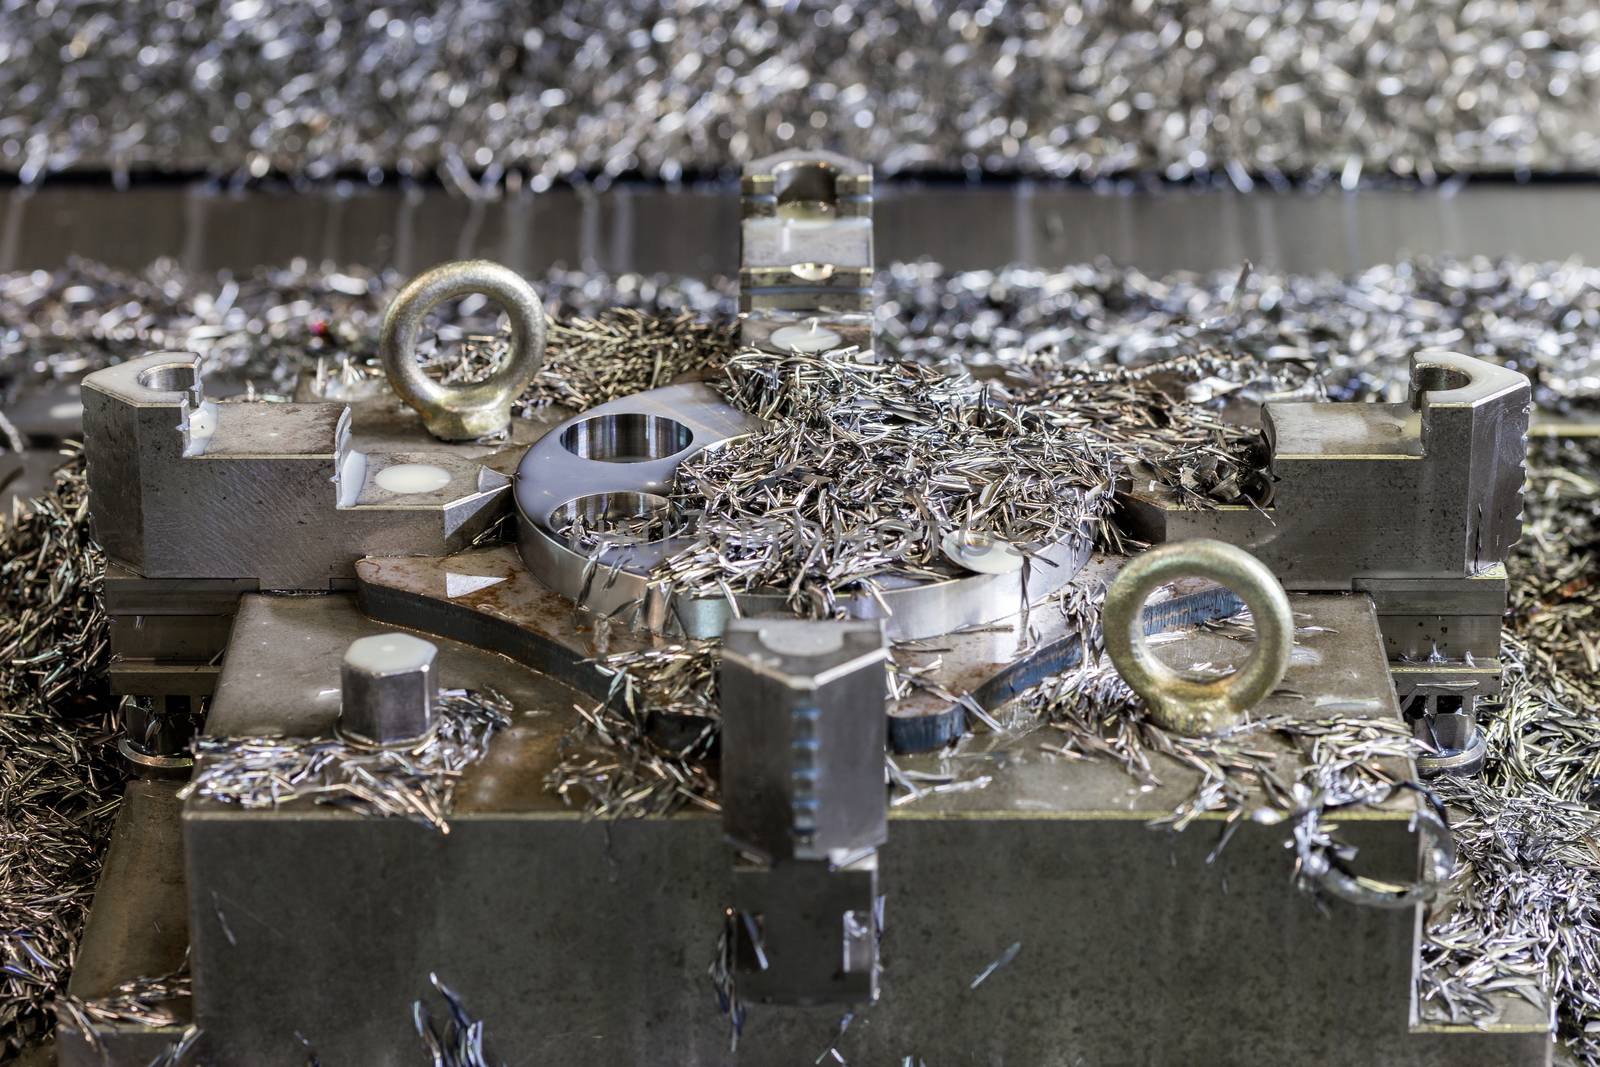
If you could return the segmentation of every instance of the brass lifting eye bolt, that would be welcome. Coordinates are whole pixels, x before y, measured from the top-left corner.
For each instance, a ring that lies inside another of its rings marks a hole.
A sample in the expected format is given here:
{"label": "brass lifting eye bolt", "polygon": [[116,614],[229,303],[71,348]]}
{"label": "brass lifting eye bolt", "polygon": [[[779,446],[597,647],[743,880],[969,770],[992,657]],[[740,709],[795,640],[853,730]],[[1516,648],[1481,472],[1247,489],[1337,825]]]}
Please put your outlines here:
{"label": "brass lifting eye bolt", "polygon": [[[429,433],[444,441],[473,440],[503,431],[510,424],[512,404],[532,380],[542,363],[546,340],[546,324],[543,304],[528,282],[511,269],[484,259],[447,263],[423,272],[404,287],[387,309],[380,331],[380,352],[388,380],[395,393],[420,414]],[[413,355],[425,315],[440,303],[475,293],[486,295],[508,314],[512,332],[510,353],[506,363],[483,382],[446,386],[425,376]]]}
{"label": "brass lifting eye bolt", "polygon": [[[1294,640],[1293,618],[1285,591],[1267,567],[1244,549],[1216,540],[1198,539],[1172,543],[1151,549],[1127,563],[1108,590],[1103,611],[1105,645],[1114,666],[1129,686],[1147,702],[1152,717],[1163,727],[1184,734],[1210,733],[1230,726],[1278,685],[1289,666]],[[1141,614],[1146,600],[1159,586],[1184,577],[1210,579],[1234,592],[1251,610],[1257,632],[1251,658],[1238,671],[1215,680],[1199,681],[1182,676],[1157,658],[1147,644]]]}

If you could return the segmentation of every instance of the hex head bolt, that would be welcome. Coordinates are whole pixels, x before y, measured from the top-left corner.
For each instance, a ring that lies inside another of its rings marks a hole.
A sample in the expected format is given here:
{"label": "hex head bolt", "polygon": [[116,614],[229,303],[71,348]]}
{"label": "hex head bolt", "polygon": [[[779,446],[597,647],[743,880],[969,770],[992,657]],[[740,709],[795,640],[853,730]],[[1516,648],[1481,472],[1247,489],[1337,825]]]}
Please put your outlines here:
{"label": "hex head bolt", "polygon": [[417,740],[434,727],[438,680],[435,664],[438,648],[430,642],[406,633],[387,633],[361,638],[349,644],[341,667],[342,703],[339,719],[339,732],[355,740],[382,745]]}

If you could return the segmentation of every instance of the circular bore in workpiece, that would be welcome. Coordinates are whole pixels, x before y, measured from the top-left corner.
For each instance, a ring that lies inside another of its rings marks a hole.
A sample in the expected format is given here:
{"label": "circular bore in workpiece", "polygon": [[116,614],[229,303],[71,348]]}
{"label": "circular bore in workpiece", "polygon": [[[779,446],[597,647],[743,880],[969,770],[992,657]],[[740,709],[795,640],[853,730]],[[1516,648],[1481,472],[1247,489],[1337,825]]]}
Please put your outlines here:
{"label": "circular bore in workpiece", "polygon": [[557,507],[550,516],[549,527],[571,545],[590,547],[602,539],[610,543],[648,543],[662,540],[676,533],[675,509],[667,498],[654,494],[629,491],[615,491],[578,497]]}
{"label": "circular bore in workpiece", "polygon": [[196,372],[191,356],[183,361],[157,365],[141,371],[138,376],[138,384],[143,388],[154,391],[171,393],[182,392],[194,388],[196,381]]}
{"label": "circular bore in workpiece", "polygon": [[625,412],[595,416],[574,424],[562,433],[561,443],[567,451],[582,459],[621,463],[642,462],[667,458],[688,448],[694,436],[688,427],[668,417],[635,412]]}
{"label": "circular bore in workpiece", "polygon": [[387,467],[377,473],[374,478],[375,484],[381,489],[397,495],[421,494],[435,492],[449,485],[452,479],[450,473],[442,467],[421,463],[404,463]]}

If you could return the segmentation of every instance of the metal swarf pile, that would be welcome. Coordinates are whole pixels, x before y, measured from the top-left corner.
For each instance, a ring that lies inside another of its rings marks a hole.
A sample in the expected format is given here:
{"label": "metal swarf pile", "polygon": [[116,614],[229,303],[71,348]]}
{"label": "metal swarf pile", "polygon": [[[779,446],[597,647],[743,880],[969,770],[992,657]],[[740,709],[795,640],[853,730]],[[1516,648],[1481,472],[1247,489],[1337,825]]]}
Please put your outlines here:
{"label": "metal swarf pile", "polygon": [[48,494],[0,523],[0,1060],[50,1028],[49,1001],[65,989],[119,802],[123,772],[114,748],[117,729],[113,702],[104,698],[109,630],[101,599],[104,559],[90,537],[86,521],[87,485],[80,461],[58,474]]}
{"label": "metal swarf pile", "polygon": [[[1384,804],[1400,789],[1411,788],[1403,773],[1416,748],[1407,726],[1401,721],[1330,712],[1322,717],[1264,716],[1210,736],[1187,736],[1166,730],[1148,718],[1144,706],[1097,647],[1090,630],[1090,653],[1074,668],[1024,694],[1009,727],[1042,737],[1041,750],[1071,759],[1106,759],[1118,764],[1143,786],[1162,782],[1152,757],[1159,755],[1202,775],[1193,793],[1157,824],[1183,830],[1206,813],[1227,813],[1220,850],[1243,819],[1291,828],[1297,856],[1296,873],[1305,889],[1317,890],[1317,874],[1342,862],[1340,846],[1324,827],[1323,819],[1342,810]],[[1247,611],[1206,627],[1233,640],[1253,640],[1254,626]],[[1297,625],[1296,642],[1313,645],[1321,629]]]}
{"label": "metal swarf pile", "polygon": [[1215,350],[1272,364],[1298,363],[1316,370],[1334,400],[1404,400],[1412,353],[1438,347],[1509,366],[1531,377],[1538,406],[1552,415],[1600,408],[1600,267],[1475,257],[1469,259],[1421,258],[1376,266],[1349,276],[1238,271],[1153,275],[1100,260],[1051,271],[1022,267],[950,273],[933,264],[894,264],[883,268],[879,350],[897,357],[1016,365],[1049,348],[1088,366],[1132,365]]}
{"label": "metal swarf pile", "polygon": [[[187,272],[169,260],[157,260],[142,272],[128,272],[77,259],[66,269],[0,274],[0,402],[14,390],[64,380],[153,351],[186,351],[206,356],[206,388],[211,395],[288,395],[298,375],[321,372],[358,378],[378,373],[377,339],[384,310],[406,279],[394,271],[377,272],[358,266],[311,265],[302,260],[241,275]],[[539,281],[551,321],[544,365],[519,406],[523,414],[552,404],[585,407],[647,388],[703,366],[725,351],[734,303],[729,286],[717,290],[693,278],[603,277],[557,270]],[[456,363],[486,364],[496,356],[496,318],[470,297],[455,308],[466,322],[441,320],[419,354],[453,371]],[[470,327],[485,326],[489,336],[480,341]]]}
{"label": "metal swarf pile", "polygon": [[1511,991],[1539,1001],[1541,988],[1553,999],[1560,1037],[1584,1063],[1600,1063],[1600,805],[1600,552],[1600,445],[1546,442],[1533,446],[1524,538],[1507,568],[1512,581],[1510,629],[1501,652],[1506,667],[1503,700],[1485,719],[1488,759],[1481,780],[1441,781],[1437,790],[1453,809],[1452,823],[1463,862],[1454,899],[1429,918],[1427,967],[1421,985],[1424,1009],[1439,1019],[1491,1020],[1494,1012],[1484,994]]}
{"label": "metal swarf pile", "polygon": [[181,1017],[173,1008],[174,1002],[184,1001],[192,996],[194,981],[186,958],[183,965],[171,974],[136,978],[120,984],[107,996],[87,1001],[70,995],[56,999],[56,1011],[70,1016],[76,1028],[92,1043],[96,1043],[98,1026],[109,1024],[131,1023],[139,1026],[160,1027],[175,1025]]}
{"label": "metal swarf pile", "polygon": [[591,316],[574,315],[552,321],[548,335],[546,359],[518,406],[519,415],[550,405],[581,411],[616,398],[667,385],[681,376],[701,372],[716,365],[732,345],[735,331],[731,320],[705,320],[688,311],[664,314],[647,313],[636,308],[607,308]]}
{"label": "metal swarf pile", "polygon": [[1430,179],[1448,170],[1585,172],[1600,164],[1600,21],[1588,0],[1535,0],[1471,4],[1205,4],[1160,0],[1134,5],[1045,0],[1023,3],[832,0],[828,4],[579,0],[549,6],[506,0],[389,0],[380,7],[281,0],[123,0],[4,1],[0,6],[0,166],[30,180],[62,168],[307,176],[436,172],[469,195],[504,184],[507,171],[541,189],[562,176],[646,173],[667,178],[725,168],[781,147],[827,145],[894,171],[1019,172],[1088,177],[1139,171],[1176,179],[1225,175],[1240,187],[1288,176],[1355,183],[1364,170]]}
{"label": "metal swarf pile", "polygon": [[200,737],[195,740],[196,772],[179,798],[194,796],[252,808],[274,808],[303,798],[370,815],[412,818],[448,834],[448,817],[460,771],[483,757],[494,732],[510,724],[511,703],[492,691],[447,690],[436,704],[436,728],[422,740],[407,746],[376,746],[338,737],[286,737],[280,736]]}
{"label": "metal swarf pile", "polygon": [[[1514,367],[1534,379],[1537,403],[1548,413],[1589,412],[1600,406],[1600,267],[1512,260],[1423,258],[1378,266],[1351,276],[1225,272],[1155,276],[1100,260],[1049,271],[1017,266],[991,271],[948,272],[933,263],[887,264],[877,271],[877,351],[881,357],[939,365],[968,364],[979,374],[1027,375],[1057,365],[1105,369],[1219,354],[1255,359],[1268,377],[1208,374],[1192,384],[1198,397],[1269,392],[1272,381],[1315,369],[1333,399],[1403,399],[1411,353],[1438,346]],[[136,274],[77,260],[63,270],[0,274],[0,407],[14,384],[66,378],[153,350],[188,350],[207,357],[208,386],[218,396],[245,391],[283,394],[298,373],[350,365],[360,373],[376,366],[378,326],[388,301],[406,280],[397,273],[301,261],[245,274],[191,273],[163,260]],[[569,403],[588,407],[658,381],[654,347],[669,333],[664,363],[686,372],[716,362],[737,306],[733,282],[658,275],[602,274],[555,270],[536,281],[552,321],[544,369],[522,408]],[[650,347],[634,346],[631,331],[647,324]],[[609,309],[634,308],[647,314],[643,324]]]}
{"label": "metal swarf pile", "polygon": [[[1272,483],[1267,471],[1269,451],[1260,430],[1224,416],[1221,405],[1235,392],[1259,398],[1280,395],[1322,395],[1321,383],[1296,362],[1271,363],[1245,355],[1213,350],[1175,356],[1136,366],[1085,364],[1053,347],[1018,363],[1005,363],[1009,376],[1026,376],[1016,388],[1017,401],[1029,415],[1056,429],[1080,434],[1116,458],[1123,484],[1153,482],[1171,489],[1185,505],[1244,504],[1264,506],[1272,502]],[[1103,540],[1116,540],[1109,530]]]}
{"label": "metal swarf pile", "polygon": [[728,358],[726,387],[732,404],[766,419],[769,427],[683,462],[670,500],[676,510],[697,520],[693,543],[662,561],[654,576],[677,594],[731,597],[736,592],[781,590],[797,615],[833,617],[842,598],[855,594],[878,595],[885,581],[943,578],[957,573],[940,555],[941,538],[954,531],[993,535],[1013,543],[1026,555],[1106,519],[1116,476],[1109,456],[1080,433],[1057,429],[1030,411],[1006,402],[969,376],[916,365],[864,363],[852,353],[781,356],[751,349]]}
{"label": "metal swarf pile", "polygon": [[607,698],[593,707],[579,706],[580,724],[563,739],[560,762],[547,779],[550,787],[568,801],[596,815],[609,817],[667,814],[686,806],[718,811],[718,786],[708,764],[720,736],[720,715],[717,699],[717,669],[720,641],[661,646],[606,655],[596,661],[597,668],[611,679]]}

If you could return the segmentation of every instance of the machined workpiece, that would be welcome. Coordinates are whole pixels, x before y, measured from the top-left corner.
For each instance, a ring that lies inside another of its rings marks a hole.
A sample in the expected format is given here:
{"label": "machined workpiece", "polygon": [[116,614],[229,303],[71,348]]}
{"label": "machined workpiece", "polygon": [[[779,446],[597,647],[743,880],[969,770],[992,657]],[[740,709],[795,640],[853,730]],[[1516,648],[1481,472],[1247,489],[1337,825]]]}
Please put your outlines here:
{"label": "machined workpiece", "polygon": [[1504,563],[1497,563],[1460,578],[1357,578],[1353,583],[1354,591],[1367,593],[1373,600],[1385,637],[1385,646],[1391,659],[1411,662],[1489,660],[1499,655],[1502,619],[1507,609],[1507,575]]}
{"label": "machined workpiece", "polygon": [[158,352],[93,374],[84,379],[85,443],[95,531],[110,559],[144,578],[251,579],[267,590],[322,590],[353,575],[354,560],[368,555],[445,554],[466,546],[503,513],[509,499],[509,478],[449,449],[408,453],[359,452],[350,446],[350,410],[342,405],[216,402],[205,399],[196,355]]}
{"label": "machined workpiece", "polygon": [[[589,662],[600,652],[638,649],[657,639],[651,633],[610,626],[586,626],[570,600],[533,576],[512,547],[496,546],[465,551],[448,558],[391,557],[362,560],[357,563],[357,587],[364,612],[376,620],[443,635],[498,652],[605,700],[610,682]],[[959,739],[973,722],[1033,686],[1082,662],[1083,643],[1074,621],[1060,611],[1035,612],[1026,628],[1010,621],[943,634],[931,648],[909,643],[896,649],[897,661],[933,685],[915,687],[888,707],[888,742],[896,754],[935,751]],[[1143,614],[1146,634],[1195,626],[1236,613],[1242,602],[1225,590],[1213,588],[1146,605]],[[1116,561],[1096,554],[1083,567],[1090,581],[1106,581],[1115,573]],[[659,725],[671,729],[670,717],[662,716]]]}
{"label": "machined workpiece", "polygon": [[[541,581],[592,612],[655,631],[678,631],[692,637],[716,637],[730,618],[785,612],[787,598],[782,591],[736,592],[729,598],[676,598],[650,577],[653,566],[690,543],[695,516],[677,514],[667,499],[678,465],[689,455],[759,429],[761,421],[730,406],[708,385],[693,383],[654,390],[602,404],[553,428],[528,451],[518,468],[515,488],[520,552],[528,567]],[[890,640],[925,638],[1019,614],[1025,593],[1030,603],[1061,588],[1081,570],[1093,546],[1088,524],[1039,550],[1043,565],[1002,574],[960,573],[929,581],[884,581],[877,596],[860,593],[843,602],[850,618],[883,619]],[[572,546],[562,528],[579,517],[605,544]],[[631,532],[648,527],[645,537]]]}
{"label": "machined workpiece", "polygon": [[805,353],[855,349],[859,360],[871,359],[874,345],[874,324],[870,313],[804,310],[761,309],[742,313],[739,318],[740,344],[778,353],[800,352]]}

